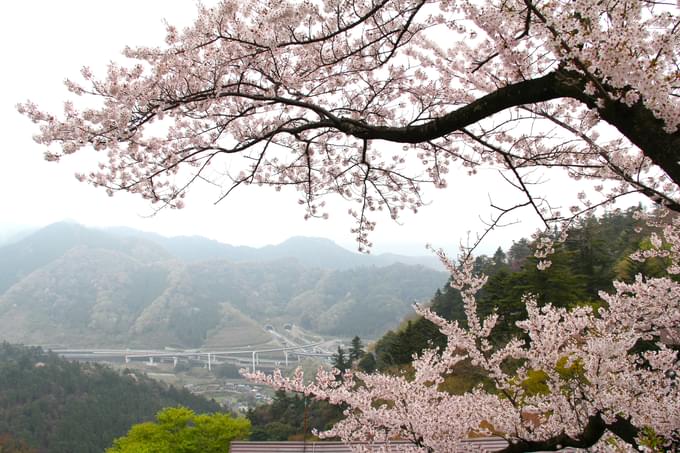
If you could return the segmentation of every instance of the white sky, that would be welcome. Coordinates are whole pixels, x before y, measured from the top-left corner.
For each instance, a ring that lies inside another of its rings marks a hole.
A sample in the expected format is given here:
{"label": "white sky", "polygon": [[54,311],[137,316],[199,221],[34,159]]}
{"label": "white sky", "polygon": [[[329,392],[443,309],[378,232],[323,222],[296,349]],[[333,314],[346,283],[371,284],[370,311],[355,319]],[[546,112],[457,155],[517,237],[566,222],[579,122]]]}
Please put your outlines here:
{"label": "white sky", "polygon": [[[97,74],[102,74],[110,59],[118,59],[124,45],[154,45],[162,43],[164,36],[163,18],[176,25],[188,25],[194,16],[195,3],[188,0],[23,0],[3,2],[0,12],[0,55],[3,69],[0,73],[0,122],[2,133],[0,152],[0,223],[43,225],[64,219],[71,219],[87,225],[124,225],[169,235],[198,234],[232,244],[258,246],[280,242],[291,236],[300,235],[328,237],[353,249],[352,221],[346,213],[349,206],[340,200],[332,207],[330,219],[305,221],[294,192],[276,193],[271,189],[249,188],[214,206],[217,194],[197,187],[187,197],[187,209],[167,210],[151,217],[151,206],[144,201],[128,194],[118,194],[111,198],[102,191],[77,181],[73,175],[76,170],[83,171],[82,158],[76,155],[57,164],[45,162],[42,157],[44,149],[31,141],[37,127],[16,112],[15,105],[28,99],[35,101],[40,107],[59,112],[67,94],[62,81],[68,77],[78,80],[80,66],[87,65]],[[399,226],[386,217],[380,218],[372,238],[376,252],[390,251],[414,254],[425,254],[424,244],[428,242],[455,252],[458,243],[470,231],[474,233],[484,231],[478,216],[488,218],[490,212],[488,195],[492,194],[495,202],[510,189],[499,178],[469,177],[462,170],[459,176],[451,175],[446,191],[428,191],[426,195],[432,203],[415,216],[405,216]],[[530,222],[500,230],[489,237],[480,249],[484,253],[532,232],[538,224],[533,217]]]}

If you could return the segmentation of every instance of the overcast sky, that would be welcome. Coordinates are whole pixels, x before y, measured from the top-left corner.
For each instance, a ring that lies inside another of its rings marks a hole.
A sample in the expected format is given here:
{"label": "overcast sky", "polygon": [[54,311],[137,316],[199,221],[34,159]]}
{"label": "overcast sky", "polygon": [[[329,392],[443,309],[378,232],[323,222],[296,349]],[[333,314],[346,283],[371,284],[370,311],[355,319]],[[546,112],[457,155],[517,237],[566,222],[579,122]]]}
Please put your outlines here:
{"label": "overcast sky", "polygon": [[[354,247],[351,231],[352,221],[346,213],[349,206],[341,201],[332,206],[329,220],[305,221],[294,192],[278,193],[268,189],[250,188],[240,191],[217,205],[213,204],[219,194],[197,186],[188,196],[186,209],[167,210],[154,215],[149,204],[129,194],[118,194],[111,198],[102,191],[77,181],[73,172],[86,170],[82,158],[76,155],[57,164],[45,162],[42,157],[44,149],[31,141],[37,127],[16,112],[15,104],[30,99],[44,108],[59,112],[68,94],[62,83],[66,77],[77,79],[81,65],[89,65],[96,74],[102,74],[111,59],[119,60],[120,50],[126,45],[154,45],[163,43],[164,34],[163,17],[173,24],[188,25],[195,12],[194,1],[140,0],[22,0],[3,3],[0,19],[0,42],[3,65],[0,87],[0,114],[2,137],[0,152],[0,223],[15,223],[39,226],[64,219],[71,219],[87,225],[105,226],[124,225],[168,235],[197,234],[233,244],[258,246],[280,242],[291,236],[299,235],[328,237],[345,246]],[[449,179],[449,188],[444,191],[427,191],[427,200],[433,202],[415,216],[405,216],[399,225],[386,218],[379,218],[378,226],[372,237],[376,252],[389,251],[414,254],[425,254],[424,244],[428,242],[455,252],[458,243],[470,232],[474,234],[484,230],[478,216],[489,218],[489,193],[498,201],[509,189],[491,172],[486,176],[470,178],[463,171]],[[534,218],[519,225],[503,229],[487,239],[480,250],[486,252],[532,232],[538,225]]]}

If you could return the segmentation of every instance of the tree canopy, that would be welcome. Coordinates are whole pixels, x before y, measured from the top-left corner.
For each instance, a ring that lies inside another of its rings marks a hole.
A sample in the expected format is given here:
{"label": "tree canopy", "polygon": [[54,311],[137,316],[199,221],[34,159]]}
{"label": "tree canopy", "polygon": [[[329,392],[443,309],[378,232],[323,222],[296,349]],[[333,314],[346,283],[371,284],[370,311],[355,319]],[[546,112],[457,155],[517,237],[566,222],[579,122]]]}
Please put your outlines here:
{"label": "tree canopy", "polygon": [[[530,170],[544,166],[566,168],[572,176],[614,181],[603,188],[596,203],[638,191],[677,210],[680,167],[677,158],[680,116],[676,85],[678,9],[674,3],[639,0],[616,1],[520,0],[493,2],[407,0],[298,2],[224,0],[212,8],[200,7],[195,25],[180,31],[168,24],[165,48],[129,47],[123,52],[134,64],[111,64],[104,79],[85,66],[81,72],[83,83],[67,79],[66,86],[74,95],[99,98],[99,106],[81,109],[68,101],[61,116],[42,111],[33,101],[19,105],[19,110],[42,127],[36,140],[50,147],[45,156],[51,161],[91,147],[101,152],[101,165],[77,176],[109,191],[126,190],[171,207],[182,208],[186,191],[198,179],[217,180],[224,186],[223,168],[235,169],[222,195],[245,183],[296,187],[309,216],[325,216],[323,196],[334,193],[360,203],[350,212],[357,218],[356,238],[365,245],[374,222],[369,216],[373,210],[385,210],[395,219],[401,210],[421,207],[421,187],[427,181],[444,188],[456,164],[474,172],[479,165],[498,165],[509,184],[526,197],[515,206],[498,207],[497,220],[510,210],[527,207],[547,222],[564,220],[592,206],[575,204],[568,213],[554,208],[536,192]],[[402,146],[383,146],[385,140]]]}
{"label": "tree canopy", "polygon": [[343,407],[332,405],[325,401],[319,401],[278,390],[275,394],[272,403],[268,405],[261,405],[249,410],[247,416],[253,426],[252,433],[250,439],[256,441],[273,441],[302,440],[309,439],[315,432],[330,429],[333,424],[342,419]]}
{"label": "tree canopy", "polygon": [[243,418],[233,418],[226,414],[219,413],[198,415],[188,408],[180,407],[162,409],[156,416],[156,422],[150,422],[134,425],[126,436],[116,439],[112,448],[106,449],[107,453],[221,453],[229,451],[229,446],[232,440],[246,439],[250,433],[250,422]]}
{"label": "tree canopy", "polygon": [[349,360],[344,349],[340,346],[338,346],[337,351],[331,358],[332,364],[335,368],[343,372],[351,367],[351,360]]}
{"label": "tree canopy", "polygon": [[212,412],[221,410],[219,404],[191,393],[187,390],[164,385],[138,372],[126,370],[122,373],[100,364],[69,361],[39,348],[0,343],[0,449],[1,453],[12,452],[88,453],[101,452],[116,438],[124,434],[131,425],[152,419],[162,407],[183,405],[200,412]]}

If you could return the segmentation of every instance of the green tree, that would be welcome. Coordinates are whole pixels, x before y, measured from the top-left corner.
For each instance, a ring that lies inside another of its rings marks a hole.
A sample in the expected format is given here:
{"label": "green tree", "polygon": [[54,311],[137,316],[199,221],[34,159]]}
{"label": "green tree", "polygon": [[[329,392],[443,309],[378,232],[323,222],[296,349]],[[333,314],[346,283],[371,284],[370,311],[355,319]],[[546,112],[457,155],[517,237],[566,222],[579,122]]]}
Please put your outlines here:
{"label": "green tree", "polygon": [[375,356],[371,353],[368,353],[363,355],[363,356],[359,361],[357,365],[359,369],[367,373],[373,373],[377,368]]}
{"label": "green tree", "polygon": [[264,426],[254,428],[250,440],[257,441],[283,441],[287,440],[296,433],[296,429],[292,425],[278,421],[274,421]]}
{"label": "green tree", "polygon": [[351,364],[348,360],[346,356],[345,350],[339,345],[337,351],[332,357],[332,366],[343,372],[350,368]]}
{"label": "green tree", "polygon": [[250,410],[247,415],[253,426],[250,440],[259,441],[281,441],[303,437],[312,430],[327,430],[335,423],[343,418],[344,406],[334,406],[325,401],[306,400],[298,395],[290,395],[283,391],[278,389],[271,404],[267,405],[260,405]]}
{"label": "green tree", "polygon": [[355,336],[352,340],[349,352],[349,356],[350,362],[358,361],[365,353],[364,348],[363,350],[363,345],[359,336]]}
{"label": "green tree", "polygon": [[531,246],[529,242],[526,238],[522,238],[519,240],[513,242],[508,252],[507,260],[511,270],[515,272],[520,270],[524,265],[526,259],[532,255],[532,251]]}
{"label": "green tree", "polygon": [[494,265],[499,266],[507,264],[507,257],[505,253],[500,246],[499,246],[493,256]]}
{"label": "green tree", "polygon": [[36,453],[39,451],[29,446],[24,440],[14,438],[14,437],[7,433],[3,433],[5,434],[0,435],[0,453]]}
{"label": "green tree", "polygon": [[424,349],[436,346],[441,346],[445,338],[432,322],[422,318],[414,320],[409,320],[402,324],[397,332],[391,331],[387,332],[376,344],[375,349],[375,353],[376,369],[384,371],[396,365],[402,365],[410,362],[414,354],[419,353]]}
{"label": "green tree", "polygon": [[[186,406],[201,414],[219,411],[220,406],[185,390],[167,386],[151,379],[140,373],[127,369],[121,373],[100,364],[71,362],[41,349],[0,343],[0,437],[7,432],[14,439],[12,449],[20,450],[21,441],[40,452],[61,453],[82,453],[103,452],[115,439],[124,435],[134,424],[152,420],[155,414],[164,407]],[[12,451],[5,444],[9,442],[7,438],[0,438],[1,452]]]}
{"label": "green tree", "polygon": [[249,436],[251,427],[250,421],[244,418],[233,418],[228,415],[219,413],[198,415],[188,408],[180,407],[162,409],[156,416],[156,422],[150,422],[134,425],[130,430],[127,435],[114,441],[113,447],[107,449],[107,453],[222,453],[228,451],[231,440],[245,439]]}

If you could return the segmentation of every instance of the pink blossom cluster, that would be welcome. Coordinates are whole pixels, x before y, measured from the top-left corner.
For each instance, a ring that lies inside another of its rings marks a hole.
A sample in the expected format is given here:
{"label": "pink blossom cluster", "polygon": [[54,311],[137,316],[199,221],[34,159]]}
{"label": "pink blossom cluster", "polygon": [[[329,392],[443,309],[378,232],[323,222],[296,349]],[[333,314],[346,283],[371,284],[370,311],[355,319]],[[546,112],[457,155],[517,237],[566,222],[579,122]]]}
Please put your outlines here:
{"label": "pink blossom cluster", "polygon": [[[680,442],[680,368],[678,353],[668,346],[668,339],[680,340],[680,283],[670,278],[645,278],[639,275],[633,283],[615,283],[615,292],[600,294],[605,306],[597,311],[587,305],[568,310],[550,305],[539,306],[532,295],[525,297],[528,318],[518,323],[530,340],[513,339],[503,346],[494,348],[489,340],[497,319],[496,313],[481,320],[477,314],[475,294],[485,284],[485,277],[473,275],[473,259],[468,256],[460,264],[451,263],[440,250],[439,254],[451,273],[451,285],[462,293],[468,327],[445,320],[424,307],[416,306],[416,312],[436,324],[448,340],[445,349],[425,351],[413,359],[414,376],[346,372],[342,383],[334,378],[338,371],[320,370],[314,382],[306,383],[300,369],[291,380],[278,373],[269,376],[260,372],[246,374],[249,378],[286,390],[301,392],[332,403],[346,405],[345,419],[321,436],[340,436],[345,442],[369,441],[410,440],[414,452],[459,451],[462,439],[481,434],[501,436],[508,441],[508,449],[531,442],[540,443],[546,451],[570,446],[595,447],[600,451],[644,450],[648,444],[645,435],[651,432],[669,449]],[[445,378],[464,359],[493,379],[496,391],[488,394],[479,387],[462,395],[453,395],[439,389]],[[657,243],[659,250],[670,250],[671,268],[677,267],[680,226],[677,221],[664,231],[664,240]],[[635,433],[630,439],[613,438],[611,432],[620,433],[621,425],[633,428]],[[587,429],[600,422],[603,431],[589,442],[585,441]],[[642,341],[655,342],[655,350],[637,352],[634,347]],[[526,384],[541,375],[542,391],[537,391]]]}
{"label": "pink blossom cluster", "polygon": [[[637,130],[617,121],[630,113],[641,114],[671,140],[680,122],[680,108],[677,102],[679,13],[676,5],[644,0],[508,0],[504,1],[358,0],[288,1],[276,0],[224,0],[212,8],[200,6],[195,24],[181,31],[168,24],[165,47],[125,48],[130,64],[111,64],[101,79],[87,66],[81,72],[82,82],[66,80],[67,89],[76,96],[92,96],[97,106],[79,109],[73,101],[66,102],[61,116],[46,112],[30,101],[17,108],[41,127],[35,140],[49,147],[44,157],[53,161],[86,148],[101,153],[100,165],[76,176],[110,192],[126,190],[167,207],[182,208],[186,191],[196,180],[210,180],[223,187],[222,197],[243,183],[297,188],[307,216],[325,217],[324,198],[336,194],[356,204],[348,210],[358,223],[353,231],[362,247],[368,246],[376,212],[383,211],[396,220],[403,210],[417,211],[422,205],[422,184],[447,187],[451,166],[457,163],[473,175],[479,165],[499,166],[508,182],[526,196],[527,202],[500,209],[501,214],[518,207],[531,209],[546,222],[565,220],[531,186],[531,170],[537,167],[563,167],[574,177],[614,182],[600,188],[601,200],[571,209],[573,216],[632,192],[641,192],[666,205],[680,203],[675,162],[650,157],[654,152],[666,153],[662,146],[644,140],[644,134],[657,135],[655,130]],[[614,126],[618,133],[601,135],[603,122]],[[225,187],[223,174],[230,173],[231,180]],[[553,91],[531,91],[540,85]]]}
{"label": "pink blossom cluster", "polygon": [[[185,194],[196,181],[207,180],[223,188],[222,197],[244,184],[296,188],[308,217],[327,217],[326,198],[339,196],[352,202],[348,212],[358,223],[352,231],[362,248],[368,248],[377,213],[383,212],[393,219],[422,207],[424,185],[451,186],[454,165],[474,176],[480,166],[493,166],[523,199],[510,207],[492,204],[498,213],[488,226],[494,229],[511,210],[528,209],[544,221],[545,230],[632,193],[641,193],[659,205],[680,213],[680,92],[680,9],[675,2],[648,0],[224,0],[212,8],[200,6],[195,23],[182,31],[168,24],[165,46],[125,48],[126,64],[111,63],[102,77],[85,66],[81,82],[65,81],[71,95],[95,98],[83,108],[68,100],[61,115],[48,113],[29,100],[17,108],[41,128],[35,139],[45,146],[48,161],[90,150],[99,154],[99,164],[75,176],[110,192],[126,190],[166,207],[183,208]],[[509,439],[508,452],[590,443],[586,436],[610,431],[631,445],[642,446],[650,431],[667,442],[678,442],[677,354],[656,339],[678,333],[678,282],[669,278],[639,279],[630,284],[617,283],[614,294],[602,294],[605,309],[540,307],[527,295],[528,318],[520,324],[532,341],[515,340],[495,350],[488,339],[497,320],[495,313],[483,320],[477,316],[475,294],[485,279],[472,275],[469,258],[458,265],[448,262],[454,283],[463,295],[469,328],[443,320],[422,307],[416,310],[439,326],[449,340],[445,350],[427,352],[414,360],[415,377],[348,374],[340,385],[331,374],[320,372],[315,383],[258,375],[253,378],[348,405],[347,418],[327,433],[346,439],[410,439],[419,451],[450,451],[467,435],[492,431]],[[593,200],[583,193],[564,215],[537,191],[536,169],[562,168],[574,179],[596,183]],[[439,390],[443,378],[462,360],[469,360],[493,379],[498,392],[451,395]],[[666,260],[670,274],[679,273],[680,227],[675,221],[634,257]],[[540,267],[548,267],[554,240],[545,234],[537,236]],[[548,392],[529,392],[522,384],[539,372]],[[630,350],[639,340],[658,341],[656,351],[636,354]],[[523,363],[510,373],[507,363]]]}

